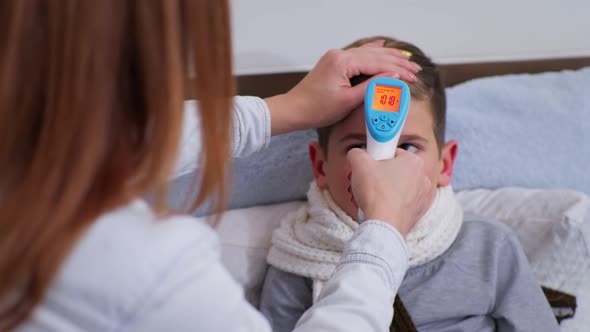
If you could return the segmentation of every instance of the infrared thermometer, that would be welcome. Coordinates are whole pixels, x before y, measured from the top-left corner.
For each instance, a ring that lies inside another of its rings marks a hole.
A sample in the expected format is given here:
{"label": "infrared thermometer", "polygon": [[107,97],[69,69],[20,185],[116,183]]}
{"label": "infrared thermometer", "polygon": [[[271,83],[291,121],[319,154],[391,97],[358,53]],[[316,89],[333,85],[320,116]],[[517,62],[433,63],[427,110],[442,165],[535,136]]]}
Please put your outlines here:
{"label": "infrared thermometer", "polygon": [[367,152],[376,160],[390,159],[394,157],[402,129],[408,114],[411,96],[408,85],[399,79],[380,77],[370,81],[365,94],[365,111]]}
{"label": "infrared thermometer", "polygon": [[[366,130],[367,152],[376,160],[390,159],[394,157],[399,139],[408,114],[411,96],[408,85],[402,81],[397,79],[381,77],[371,80],[368,85],[364,99]],[[359,208],[358,211],[358,222],[364,221],[364,212]]]}

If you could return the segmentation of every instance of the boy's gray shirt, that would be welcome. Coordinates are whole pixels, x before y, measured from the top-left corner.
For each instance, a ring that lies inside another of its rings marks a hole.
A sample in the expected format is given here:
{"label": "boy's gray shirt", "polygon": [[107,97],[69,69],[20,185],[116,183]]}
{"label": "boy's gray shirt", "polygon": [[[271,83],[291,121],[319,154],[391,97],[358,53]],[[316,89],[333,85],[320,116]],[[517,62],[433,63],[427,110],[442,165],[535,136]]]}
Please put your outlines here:
{"label": "boy's gray shirt", "polygon": [[[504,225],[467,214],[456,240],[445,253],[432,261],[409,269],[404,278],[398,293],[418,331],[560,331],[548,303],[530,268],[524,253],[512,231]],[[262,293],[260,309],[270,322],[274,332],[292,331],[301,315],[312,305],[312,279],[282,271],[271,266],[267,274]]]}

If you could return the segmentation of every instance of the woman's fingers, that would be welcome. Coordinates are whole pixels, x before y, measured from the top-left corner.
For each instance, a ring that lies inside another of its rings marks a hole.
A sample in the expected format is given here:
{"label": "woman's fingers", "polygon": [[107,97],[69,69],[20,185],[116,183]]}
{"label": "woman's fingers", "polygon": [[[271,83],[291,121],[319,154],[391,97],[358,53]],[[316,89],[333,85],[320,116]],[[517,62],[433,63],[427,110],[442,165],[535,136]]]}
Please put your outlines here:
{"label": "woman's fingers", "polygon": [[402,54],[397,50],[382,48],[374,48],[363,50],[368,52],[360,52],[360,49],[350,49],[351,52],[342,54],[343,57],[348,57],[348,59],[342,61],[349,66],[347,74],[348,78],[362,74],[372,76],[387,73],[394,73],[399,74],[400,78],[409,82],[413,82],[417,79],[415,75],[422,68],[417,64],[408,60],[407,58],[392,54],[390,51],[396,51],[396,54]]}

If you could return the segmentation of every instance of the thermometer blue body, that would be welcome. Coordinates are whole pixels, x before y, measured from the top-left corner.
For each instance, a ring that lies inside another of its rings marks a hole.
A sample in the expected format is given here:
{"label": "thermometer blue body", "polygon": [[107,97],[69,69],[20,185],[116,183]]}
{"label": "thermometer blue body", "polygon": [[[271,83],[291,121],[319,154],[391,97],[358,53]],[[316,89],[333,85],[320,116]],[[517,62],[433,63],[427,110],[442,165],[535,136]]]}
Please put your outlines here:
{"label": "thermometer blue body", "polygon": [[367,151],[374,159],[379,160],[394,158],[395,153],[402,129],[408,114],[411,96],[408,85],[402,81],[397,79],[381,77],[383,78],[376,78],[370,81],[365,94],[365,115],[367,138]]}

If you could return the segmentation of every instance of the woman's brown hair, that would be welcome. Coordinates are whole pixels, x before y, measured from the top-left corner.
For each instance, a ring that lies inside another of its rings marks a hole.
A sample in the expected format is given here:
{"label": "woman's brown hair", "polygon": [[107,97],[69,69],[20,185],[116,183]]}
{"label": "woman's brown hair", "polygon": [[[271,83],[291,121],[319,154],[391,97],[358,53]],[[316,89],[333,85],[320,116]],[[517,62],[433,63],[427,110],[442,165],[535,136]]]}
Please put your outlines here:
{"label": "woman's brown hair", "polygon": [[229,10],[227,1],[215,0],[59,0],[1,0],[0,8],[0,330],[11,330],[25,320],[40,301],[69,252],[83,233],[102,213],[127,203],[147,193],[154,193],[154,205],[159,213],[167,211],[165,201],[167,185],[176,159],[183,119],[183,102],[189,94],[199,100],[202,148],[199,178],[200,188],[191,207],[195,208],[211,196],[217,211],[222,210],[225,193],[225,164],[230,152],[231,99],[234,89],[231,68]]}

